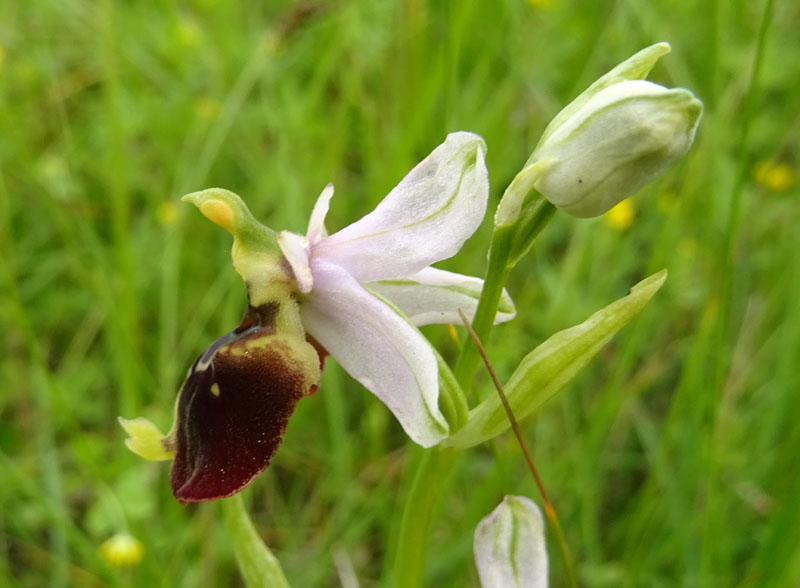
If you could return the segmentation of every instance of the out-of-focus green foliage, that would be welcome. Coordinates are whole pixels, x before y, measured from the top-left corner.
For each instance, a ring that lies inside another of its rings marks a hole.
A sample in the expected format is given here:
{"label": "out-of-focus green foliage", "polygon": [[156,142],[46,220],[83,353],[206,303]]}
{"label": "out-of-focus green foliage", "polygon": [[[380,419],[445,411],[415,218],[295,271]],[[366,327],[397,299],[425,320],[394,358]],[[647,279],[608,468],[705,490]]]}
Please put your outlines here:
{"label": "out-of-focus green foliage", "polygon": [[[695,146],[677,168],[631,200],[632,225],[556,215],[508,283],[520,316],[496,330],[487,348],[503,381],[534,346],[618,298],[643,277],[666,267],[671,276],[643,313],[563,392],[522,424],[586,586],[794,586],[799,584],[800,336],[800,202],[797,188],[800,76],[799,5],[778,0],[766,33],[756,84],[751,83],[765,2],[600,2],[507,0],[503,2],[343,1],[268,2],[39,0],[0,3],[0,510],[0,584],[11,586],[222,586],[240,583],[219,507],[210,504],[182,507],[170,496],[167,465],[145,462],[127,450],[116,417],[146,416],[165,430],[172,420],[173,401],[186,369],[202,348],[235,325],[243,310],[245,291],[230,265],[228,238],[177,199],[187,192],[217,185],[236,191],[266,225],[302,232],[316,196],[329,180],[337,185],[328,226],[334,230],[362,216],[451,130],[472,130],[487,139],[493,205],[527,158],[548,121],[595,78],[642,47],[665,39],[674,47],[649,76],[655,83],[691,88],[707,106]],[[419,458],[386,409],[329,361],[319,393],[301,402],[277,458],[246,494],[259,532],[274,550],[294,587],[339,585],[337,570],[352,566],[364,587],[378,586],[404,500],[403,472]],[[428,579],[432,586],[478,585],[471,554],[473,529],[505,494],[536,495],[515,440],[506,434],[463,459],[435,525]],[[492,215],[448,269],[479,275],[483,271]],[[109,561],[104,541],[124,532],[140,541],[142,551]],[[457,353],[445,327],[428,327],[447,361]],[[487,377],[480,375],[479,394],[491,393]],[[562,584],[561,569],[552,565],[552,585]]]}

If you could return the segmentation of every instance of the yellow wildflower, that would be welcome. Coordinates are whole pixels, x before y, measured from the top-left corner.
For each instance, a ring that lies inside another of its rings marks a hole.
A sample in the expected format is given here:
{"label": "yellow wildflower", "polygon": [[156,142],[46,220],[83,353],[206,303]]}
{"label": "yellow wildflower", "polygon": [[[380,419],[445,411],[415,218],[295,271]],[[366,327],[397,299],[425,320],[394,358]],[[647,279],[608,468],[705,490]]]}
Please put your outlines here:
{"label": "yellow wildflower", "polygon": [[619,231],[623,231],[629,228],[632,224],[635,218],[635,210],[629,198],[621,201],[605,213],[603,217],[605,224],[611,228]]}
{"label": "yellow wildflower", "polygon": [[163,225],[170,225],[175,223],[178,217],[178,208],[173,202],[163,202],[156,208],[156,219]]}
{"label": "yellow wildflower", "polygon": [[175,37],[180,45],[187,48],[194,48],[200,45],[204,35],[203,31],[194,20],[188,19],[182,19],[176,26],[174,30]]}
{"label": "yellow wildflower", "polygon": [[677,251],[680,256],[688,260],[693,260],[697,255],[699,249],[699,245],[698,241],[692,238],[686,237],[677,242]]}
{"label": "yellow wildflower", "polygon": [[101,544],[99,551],[100,555],[113,566],[118,567],[128,567],[137,565],[141,561],[144,552],[144,548],[140,541],[126,533],[118,533],[113,536]]}
{"label": "yellow wildflower", "polygon": [[791,167],[784,163],[775,163],[768,161],[761,161],[756,164],[753,169],[753,176],[756,181],[770,191],[781,192],[788,190],[794,184],[794,175]]}

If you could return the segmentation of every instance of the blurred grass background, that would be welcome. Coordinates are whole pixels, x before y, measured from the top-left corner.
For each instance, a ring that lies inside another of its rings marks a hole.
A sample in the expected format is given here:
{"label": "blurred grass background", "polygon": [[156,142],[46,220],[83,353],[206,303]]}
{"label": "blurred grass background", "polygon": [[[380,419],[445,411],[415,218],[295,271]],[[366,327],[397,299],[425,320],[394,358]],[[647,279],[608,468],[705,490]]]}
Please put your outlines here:
{"label": "blurred grass background", "polygon": [[[508,284],[520,317],[496,331],[488,351],[506,377],[526,352],[553,332],[579,322],[648,274],[667,266],[670,280],[642,315],[621,333],[571,386],[524,425],[534,456],[559,515],[584,586],[800,586],[800,408],[800,281],[797,172],[800,125],[800,4],[755,2],[507,0],[496,2],[375,2],[364,0],[273,2],[38,0],[0,3],[0,376],[0,582],[4,586],[240,586],[216,504],[182,507],[170,497],[167,464],[146,463],[126,450],[116,417],[145,415],[167,430],[177,389],[189,364],[208,343],[236,325],[245,304],[245,290],[229,264],[229,237],[177,199],[186,192],[218,185],[237,191],[267,225],[301,232],[317,194],[329,180],[337,186],[327,226],[335,230],[367,213],[449,130],[473,130],[487,139],[493,206],[553,115],[595,78],[642,47],[666,39],[674,46],[650,77],[661,84],[691,88],[707,105],[697,144],[675,170],[631,200],[632,223],[556,217]],[[329,361],[319,394],[301,403],[276,460],[245,494],[261,534],[280,558],[294,586],[335,586],[353,568],[363,587],[381,585],[381,569],[404,500],[403,472],[419,458],[387,410]],[[428,577],[431,586],[477,586],[471,551],[474,526],[509,492],[538,498],[515,441],[508,435],[475,450],[461,464],[435,525]],[[116,533],[128,533],[142,542],[141,560],[127,567],[115,566],[98,548]],[[479,276],[491,227],[487,221],[458,257],[441,266]],[[450,360],[457,353],[443,326],[426,330]],[[551,585],[563,585],[563,571],[551,543]]]}

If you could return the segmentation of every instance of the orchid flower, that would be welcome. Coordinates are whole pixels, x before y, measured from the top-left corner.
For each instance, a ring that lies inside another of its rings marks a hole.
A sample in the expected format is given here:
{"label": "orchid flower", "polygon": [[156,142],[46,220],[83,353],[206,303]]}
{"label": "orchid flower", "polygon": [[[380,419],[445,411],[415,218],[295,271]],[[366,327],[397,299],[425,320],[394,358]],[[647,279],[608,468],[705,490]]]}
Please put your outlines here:
{"label": "orchid flower", "polygon": [[[174,495],[180,502],[218,499],[240,491],[268,466],[282,439],[288,421],[299,399],[316,391],[326,355],[332,355],[348,373],[387,405],[411,439],[425,447],[436,445],[450,434],[449,424],[439,408],[439,378],[436,353],[414,325],[456,322],[458,308],[474,315],[482,280],[432,268],[431,264],[455,255],[482,222],[488,198],[488,177],[484,159],[485,143],[475,134],[460,132],[452,134],[397,185],[372,213],[328,237],[324,223],[334,188],[329,185],[323,190],[313,210],[306,235],[272,231],[256,221],[237,194],[215,188],[184,196],[208,218],[234,235],[233,265],[248,286],[249,306],[241,326],[212,344],[194,363],[181,390],[172,431],[165,437],[146,419],[120,420],[131,438],[126,441],[130,449],[148,459],[174,459],[171,481]],[[513,304],[505,294],[495,320],[499,322],[514,317]]]}
{"label": "orchid flower", "polygon": [[544,522],[540,511],[533,501],[524,496],[506,496],[500,504],[477,525],[474,537],[474,555],[482,588],[546,588],[548,584],[548,562],[544,532]]}

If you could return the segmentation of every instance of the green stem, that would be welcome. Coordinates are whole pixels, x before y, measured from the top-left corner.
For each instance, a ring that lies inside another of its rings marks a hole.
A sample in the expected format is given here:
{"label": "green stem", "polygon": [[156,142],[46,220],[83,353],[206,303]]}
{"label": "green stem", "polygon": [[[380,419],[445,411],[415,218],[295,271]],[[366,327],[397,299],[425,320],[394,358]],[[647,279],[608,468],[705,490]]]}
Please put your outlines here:
{"label": "green stem", "polygon": [[[446,480],[457,464],[461,453],[453,449],[434,449],[425,453],[417,469],[404,507],[394,565],[394,582],[398,588],[419,588],[423,582],[430,531]],[[555,208],[536,194],[531,194],[539,200],[526,206],[528,213],[514,225],[496,228],[491,243],[487,270],[483,287],[472,325],[479,337],[485,340],[489,335],[508,274],[516,262],[525,254],[533,240],[553,215]],[[480,356],[474,345],[463,345],[454,373],[460,387],[466,392],[480,362]]]}
{"label": "green stem", "polygon": [[[490,332],[503,289],[510,270],[508,260],[514,231],[510,228],[501,228],[494,232],[489,252],[489,258],[487,271],[475,315],[471,325],[480,339],[485,340]],[[474,345],[463,345],[454,371],[457,381],[466,393],[470,388],[470,383],[480,362],[480,357]]]}
{"label": "green stem", "polygon": [[420,588],[423,584],[428,544],[435,511],[449,475],[455,467],[461,454],[457,449],[436,449],[425,452],[417,469],[405,504],[394,564],[394,587],[399,588]]}
{"label": "green stem", "polygon": [[713,392],[708,398],[707,406],[712,412],[711,437],[711,448],[704,465],[704,473],[707,484],[705,492],[706,507],[703,511],[702,528],[702,544],[706,549],[701,550],[700,565],[701,579],[710,579],[717,568],[719,551],[714,529],[718,529],[723,516],[715,500],[726,491],[721,485],[722,469],[720,458],[723,451],[724,406],[723,391],[730,373],[734,347],[737,343],[735,310],[735,304],[741,282],[741,272],[736,272],[736,241],[742,220],[742,202],[749,171],[752,145],[750,140],[752,124],[756,116],[761,87],[763,62],[774,9],[774,0],[765,0],[754,50],[753,64],[741,114],[737,121],[740,131],[738,143],[739,149],[736,174],[729,202],[727,224],[720,254],[719,319],[712,332],[716,340],[715,347],[719,352],[712,372]]}
{"label": "green stem", "polygon": [[236,560],[245,583],[248,588],[288,588],[289,584],[285,577],[279,562],[259,536],[244,505],[241,494],[237,494],[229,498],[221,501],[225,523],[229,534],[233,542]]}
{"label": "green stem", "polygon": [[[472,327],[480,340],[487,341],[493,325],[500,298],[510,271],[529,250],[536,237],[547,224],[555,212],[555,207],[534,191],[526,197],[526,203],[518,221],[513,225],[495,228],[491,244],[487,270]],[[467,392],[470,388],[471,381],[480,363],[480,356],[475,346],[463,344],[454,373],[463,391]]]}

